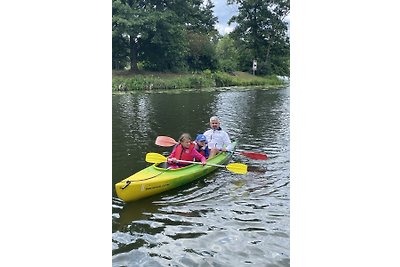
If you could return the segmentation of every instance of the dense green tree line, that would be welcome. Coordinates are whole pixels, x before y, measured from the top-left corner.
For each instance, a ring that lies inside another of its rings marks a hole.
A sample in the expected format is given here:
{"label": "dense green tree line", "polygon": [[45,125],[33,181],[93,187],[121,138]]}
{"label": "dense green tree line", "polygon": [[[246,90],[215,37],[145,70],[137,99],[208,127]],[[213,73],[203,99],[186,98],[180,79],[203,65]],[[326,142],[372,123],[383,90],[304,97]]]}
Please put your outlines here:
{"label": "dense green tree line", "polygon": [[214,71],[220,70],[229,72],[237,70],[247,71],[251,70],[251,63],[254,58],[258,61],[258,73],[265,74],[289,75],[289,38],[287,34],[287,26],[284,19],[289,12],[289,0],[227,0],[228,3],[237,4],[239,8],[239,14],[230,19],[238,25],[230,35],[220,36],[215,28],[216,18],[213,14],[214,4],[209,0],[113,0],[112,5],[112,69],[121,69],[130,68],[134,73],[140,69],[156,71],[194,71],[208,69]]}

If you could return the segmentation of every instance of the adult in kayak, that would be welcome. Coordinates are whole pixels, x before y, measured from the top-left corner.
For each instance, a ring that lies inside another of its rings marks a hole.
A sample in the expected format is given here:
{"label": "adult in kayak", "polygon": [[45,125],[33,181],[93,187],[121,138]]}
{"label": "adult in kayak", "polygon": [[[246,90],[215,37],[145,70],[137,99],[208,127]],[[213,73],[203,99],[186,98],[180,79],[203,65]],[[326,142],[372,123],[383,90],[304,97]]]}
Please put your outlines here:
{"label": "adult in kayak", "polygon": [[183,133],[180,137],[178,141],[179,142],[174,148],[172,152],[169,156],[167,161],[169,165],[170,168],[178,168],[183,167],[190,164],[191,163],[187,163],[179,162],[179,160],[192,161],[196,159],[201,162],[203,166],[206,164],[206,158],[198,152],[196,151],[195,146],[190,135],[186,133]]}
{"label": "adult in kayak", "polygon": [[210,127],[212,128],[204,132],[204,134],[207,138],[208,146],[210,150],[210,154],[209,158],[211,158],[220,152],[232,151],[232,146],[231,141],[228,134],[224,131],[222,129],[220,126],[220,121],[218,117],[213,115],[210,119]]}
{"label": "adult in kayak", "polygon": [[210,157],[209,156],[210,152],[208,147],[207,140],[206,136],[202,134],[198,134],[196,138],[194,144],[195,142],[195,147],[196,151],[203,155],[206,159]]}

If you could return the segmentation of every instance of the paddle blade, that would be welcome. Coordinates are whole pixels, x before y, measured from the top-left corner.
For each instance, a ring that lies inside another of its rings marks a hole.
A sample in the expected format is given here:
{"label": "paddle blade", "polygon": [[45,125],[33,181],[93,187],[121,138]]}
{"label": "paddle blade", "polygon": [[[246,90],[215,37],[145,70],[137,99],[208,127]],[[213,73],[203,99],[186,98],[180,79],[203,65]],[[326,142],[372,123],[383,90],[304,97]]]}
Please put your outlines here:
{"label": "paddle blade", "polygon": [[153,163],[157,163],[166,162],[167,160],[168,159],[164,156],[160,154],[151,152],[146,154],[146,159],[145,157],[146,162]]}
{"label": "paddle blade", "polygon": [[252,152],[239,152],[243,155],[249,158],[259,160],[267,160],[268,158],[269,157],[265,154]]}
{"label": "paddle blade", "polygon": [[167,136],[158,136],[156,139],[155,143],[156,145],[169,147],[174,145],[178,143],[172,138]]}
{"label": "paddle blade", "polygon": [[232,163],[230,164],[229,164],[225,167],[230,171],[231,171],[235,173],[242,174],[246,174],[247,172],[247,165],[240,163]]}

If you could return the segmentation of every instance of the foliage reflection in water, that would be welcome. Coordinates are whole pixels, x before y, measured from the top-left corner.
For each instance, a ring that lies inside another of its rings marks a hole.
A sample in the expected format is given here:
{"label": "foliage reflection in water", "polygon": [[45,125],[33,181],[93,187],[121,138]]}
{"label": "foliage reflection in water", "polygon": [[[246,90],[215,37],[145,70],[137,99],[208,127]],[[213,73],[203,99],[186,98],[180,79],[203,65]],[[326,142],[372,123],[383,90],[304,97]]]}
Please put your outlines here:
{"label": "foliage reflection in water", "polygon": [[189,132],[194,136],[207,128],[209,117],[216,115],[221,118],[222,126],[239,145],[238,150],[267,153],[270,158],[266,161],[257,161],[235,154],[232,161],[248,164],[250,172],[245,175],[238,175],[222,169],[182,187],[145,199],[130,203],[125,203],[117,198],[113,187],[113,232],[112,236],[113,266],[290,266],[289,244],[290,186],[289,163],[289,88],[277,89],[227,88],[223,90],[191,90],[174,93],[158,93],[141,92],[113,96],[113,184],[148,166],[144,160],[146,152],[155,152],[167,155],[170,149],[156,146],[154,142],[157,135],[167,135],[176,139],[182,132]]}

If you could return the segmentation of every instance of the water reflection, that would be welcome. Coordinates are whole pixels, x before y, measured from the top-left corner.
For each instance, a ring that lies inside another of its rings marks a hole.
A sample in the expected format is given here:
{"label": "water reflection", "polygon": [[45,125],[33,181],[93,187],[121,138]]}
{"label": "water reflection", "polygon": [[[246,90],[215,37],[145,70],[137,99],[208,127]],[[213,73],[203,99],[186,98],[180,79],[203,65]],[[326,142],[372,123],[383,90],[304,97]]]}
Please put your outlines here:
{"label": "water reflection", "polygon": [[265,90],[243,88],[227,89],[221,90],[197,90],[160,92],[152,93],[143,92],[113,96],[113,184],[149,165],[144,161],[145,153],[150,152],[167,153],[171,149],[158,147],[153,142],[158,135],[167,135],[176,139],[182,132],[188,132],[194,135],[204,131],[208,126],[209,117],[216,115],[220,117],[223,129],[230,133],[231,139],[239,142],[239,150],[267,153],[270,159],[266,161],[257,161],[238,155],[233,156],[233,161],[248,164],[250,169],[257,170],[244,175],[238,175],[222,169],[182,187],[145,199],[130,203],[125,203],[117,198],[113,187],[113,241],[113,266],[245,266],[250,264],[256,266],[289,266],[289,216],[290,212],[289,141],[289,89]]}

